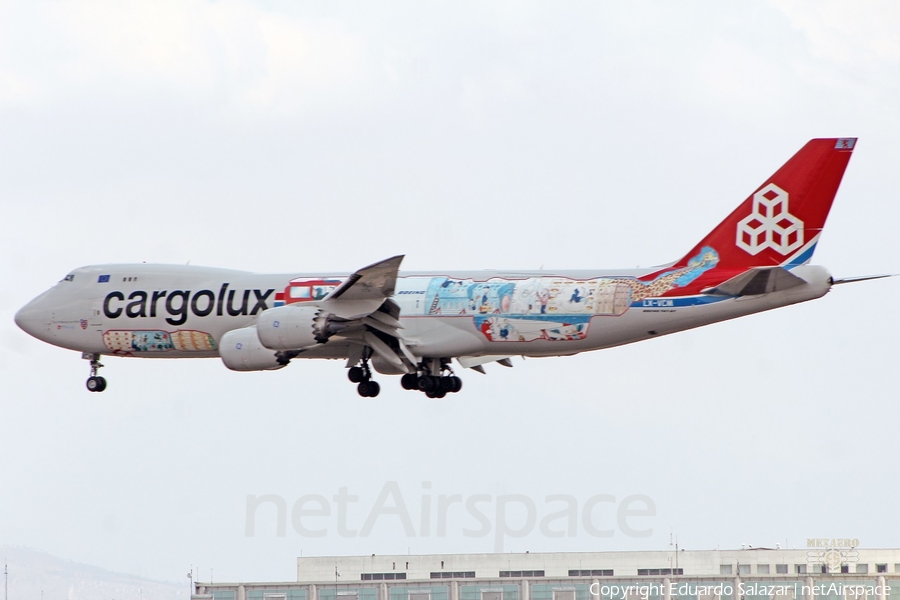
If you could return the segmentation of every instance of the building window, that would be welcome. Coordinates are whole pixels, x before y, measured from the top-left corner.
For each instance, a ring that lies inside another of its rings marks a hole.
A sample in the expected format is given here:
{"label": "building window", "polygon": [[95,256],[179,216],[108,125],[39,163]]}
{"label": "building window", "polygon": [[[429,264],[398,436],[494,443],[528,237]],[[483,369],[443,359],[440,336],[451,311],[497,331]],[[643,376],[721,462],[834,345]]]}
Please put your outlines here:
{"label": "building window", "polygon": [[361,580],[365,581],[400,580],[405,580],[407,573],[398,573],[391,572],[387,573],[361,573]]}
{"label": "building window", "polygon": [[430,572],[430,579],[450,579],[471,578],[475,578],[475,572],[445,572]]}
{"label": "building window", "polygon": [[876,564],[876,572],[879,573],[886,573],[887,571],[887,564]]}
{"label": "building window", "polygon": [[534,571],[500,571],[499,576],[502,577],[545,577],[545,570],[536,570]]}
{"label": "building window", "polygon": [[849,565],[841,565],[840,570],[841,573],[849,573]]}
{"label": "building window", "polygon": [[856,573],[860,574],[864,574],[868,573],[868,566],[869,565],[860,563],[856,565]]}
{"label": "building window", "polygon": [[820,564],[820,572],[823,574],[827,574],[829,571],[828,567],[826,564],[822,564],[821,566]]}
{"label": "building window", "polygon": [[647,576],[670,575],[674,574],[679,575],[683,574],[683,569],[681,568],[676,569],[668,568],[661,568],[657,569],[638,569],[638,576]]}
{"label": "building window", "polygon": [[806,574],[807,572],[807,565],[805,564],[795,564],[795,573],[798,574]]}
{"label": "building window", "polygon": [[580,569],[578,570],[569,570],[567,575],[576,577],[580,576],[584,577],[588,576],[597,577],[610,577],[614,576],[614,569],[594,569],[588,570]]}
{"label": "building window", "polygon": [[894,566],[894,572],[896,573],[900,573],[900,563],[895,563]]}
{"label": "building window", "polygon": [[738,574],[741,575],[750,575],[751,573],[751,566],[748,564],[738,564]]}
{"label": "building window", "polygon": [[725,575],[731,575],[732,573],[732,565],[730,564],[721,564],[720,567],[720,574]]}
{"label": "building window", "polygon": [[431,596],[430,592],[409,592],[408,596],[408,600],[431,600]]}
{"label": "building window", "polygon": [[553,590],[553,600],[575,600],[576,594],[575,589],[571,590]]}
{"label": "building window", "polygon": [[779,574],[787,574],[788,572],[788,565],[786,564],[776,564],[776,573]]}
{"label": "building window", "polygon": [[770,572],[770,565],[766,564],[758,564],[757,567],[757,574],[769,574]]}
{"label": "building window", "polygon": [[503,591],[482,591],[481,600],[503,600]]}

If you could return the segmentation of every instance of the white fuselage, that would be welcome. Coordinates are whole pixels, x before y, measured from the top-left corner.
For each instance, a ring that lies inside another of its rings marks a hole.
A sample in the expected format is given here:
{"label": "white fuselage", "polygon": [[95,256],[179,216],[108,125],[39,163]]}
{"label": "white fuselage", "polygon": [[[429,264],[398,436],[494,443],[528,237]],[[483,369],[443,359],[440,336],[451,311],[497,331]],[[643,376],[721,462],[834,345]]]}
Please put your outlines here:
{"label": "white fuselage", "polygon": [[[624,344],[821,297],[831,286],[830,274],[820,266],[800,265],[790,271],[807,282],[801,286],[756,296],[662,296],[638,278],[651,271],[492,272],[400,273],[392,300],[399,306],[404,338],[415,355],[422,358],[498,355],[559,356]],[[18,312],[16,322],[28,333],[48,343],[86,353],[167,358],[218,356],[219,343],[226,332],[253,325],[262,311],[284,304],[318,301],[316,294],[325,294],[349,274],[260,274],[202,267],[136,264],[91,266],[78,269]],[[300,358],[345,358],[348,346],[337,343],[339,338],[305,350]]]}

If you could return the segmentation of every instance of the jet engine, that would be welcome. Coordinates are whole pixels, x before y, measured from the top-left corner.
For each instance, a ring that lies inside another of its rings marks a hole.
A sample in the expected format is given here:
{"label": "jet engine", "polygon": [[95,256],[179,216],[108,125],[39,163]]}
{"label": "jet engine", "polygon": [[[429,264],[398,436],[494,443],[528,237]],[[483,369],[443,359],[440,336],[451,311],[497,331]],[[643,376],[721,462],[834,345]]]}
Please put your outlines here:
{"label": "jet engine", "polygon": [[273,370],[282,368],[284,364],[279,364],[274,351],[263,346],[260,342],[255,325],[245,328],[229,331],[222,336],[219,346],[219,353],[226,367],[236,371],[248,371]]}
{"label": "jet engine", "polygon": [[330,314],[315,306],[297,306],[288,305],[269,309],[260,314],[257,321],[258,338],[264,347],[276,350],[293,350],[311,347],[327,341],[329,337],[348,326],[346,321],[337,320]]}

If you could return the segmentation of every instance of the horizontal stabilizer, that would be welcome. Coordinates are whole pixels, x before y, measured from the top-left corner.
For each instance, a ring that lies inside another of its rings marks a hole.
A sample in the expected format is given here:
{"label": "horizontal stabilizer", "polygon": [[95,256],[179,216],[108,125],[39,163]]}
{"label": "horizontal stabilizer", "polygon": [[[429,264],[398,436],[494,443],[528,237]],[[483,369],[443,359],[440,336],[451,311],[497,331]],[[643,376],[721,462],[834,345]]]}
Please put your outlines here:
{"label": "horizontal stabilizer", "polygon": [[742,273],[714,287],[705,289],[701,292],[708,295],[727,296],[740,296],[759,295],[789,289],[807,283],[806,281],[782,267],[759,267],[749,269]]}

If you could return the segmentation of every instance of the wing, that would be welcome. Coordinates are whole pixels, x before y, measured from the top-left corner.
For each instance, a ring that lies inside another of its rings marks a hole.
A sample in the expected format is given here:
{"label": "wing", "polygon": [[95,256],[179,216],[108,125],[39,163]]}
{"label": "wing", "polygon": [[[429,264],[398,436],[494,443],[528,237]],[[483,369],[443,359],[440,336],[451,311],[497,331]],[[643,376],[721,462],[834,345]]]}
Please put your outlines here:
{"label": "wing", "polygon": [[393,295],[399,268],[404,256],[399,255],[362,268],[354,273],[327,297],[324,301],[349,300],[370,300],[379,299],[383,300]]}
{"label": "wing", "polygon": [[320,306],[332,314],[345,319],[358,319],[376,311],[389,298],[393,295],[399,268],[404,256],[399,255],[362,268],[351,275],[337,288],[322,301]]}
{"label": "wing", "polygon": [[400,308],[389,298],[394,294],[399,268],[404,256],[399,255],[362,268],[354,273],[320,303],[322,308],[333,316],[343,320],[339,336],[349,341],[366,346],[402,372],[407,372],[417,364],[418,360],[409,349],[400,331],[403,327],[399,321]]}

